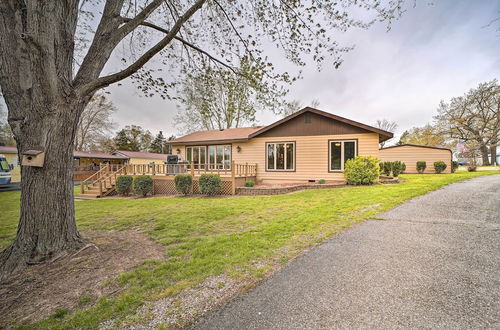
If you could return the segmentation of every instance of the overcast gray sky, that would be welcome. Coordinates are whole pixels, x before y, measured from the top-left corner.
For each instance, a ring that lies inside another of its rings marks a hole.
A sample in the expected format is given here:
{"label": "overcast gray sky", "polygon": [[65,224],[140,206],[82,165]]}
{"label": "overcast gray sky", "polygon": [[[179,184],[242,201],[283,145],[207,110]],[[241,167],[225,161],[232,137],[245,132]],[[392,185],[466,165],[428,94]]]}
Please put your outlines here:
{"label": "overcast gray sky", "polygon": [[[368,30],[353,30],[341,38],[346,45],[355,44],[355,49],[346,55],[343,65],[338,69],[334,69],[326,63],[320,73],[313,63],[303,68],[303,78],[291,87],[289,98],[301,100],[305,106],[315,99],[320,101],[320,109],[371,125],[378,119],[386,118],[398,122],[398,134],[413,126],[421,126],[431,121],[440,101],[461,95],[481,82],[500,77],[500,21],[493,22],[490,26],[485,26],[500,15],[500,0],[435,0],[432,5],[425,1],[418,1],[416,7],[411,6],[401,19],[394,23],[388,33],[385,24],[377,25]],[[128,80],[121,86],[109,87],[110,98],[120,110],[113,117],[120,127],[131,124],[139,125],[156,133],[161,129],[166,135],[177,134],[172,120],[178,110],[175,103],[163,100],[158,97],[144,98]],[[280,118],[269,112],[260,112],[257,117],[259,124],[268,124]],[[269,53],[274,62],[278,62],[279,67],[297,73],[299,68],[285,63],[274,53]]]}

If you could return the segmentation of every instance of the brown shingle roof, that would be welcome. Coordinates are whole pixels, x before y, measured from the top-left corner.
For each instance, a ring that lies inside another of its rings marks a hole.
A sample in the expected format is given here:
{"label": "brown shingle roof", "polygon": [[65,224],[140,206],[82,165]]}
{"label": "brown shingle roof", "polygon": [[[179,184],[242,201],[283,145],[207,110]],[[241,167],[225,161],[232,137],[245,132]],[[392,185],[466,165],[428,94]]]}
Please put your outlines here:
{"label": "brown shingle roof", "polygon": [[249,135],[261,129],[261,127],[246,127],[242,128],[233,128],[221,130],[216,130],[200,131],[189,134],[176,139],[169,142],[175,145],[184,144],[209,143],[225,142],[240,141],[244,141],[248,139]]}
{"label": "brown shingle roof", "polygon": [[[115,155],[110,153],[94,152],[78,151],[74,151],[73,154],[75,158],[89,158],[110,159],[129,159],[129,157],[125,155]],[[0,146],[0,153],[4,152],[5,153],[17,153],[17,149],[16,147],[6,146]]]}
{"label": "brown shingle roof", "polygon": [[361,128],[368,131],[378,133],[380,142],[393,138],[393,133],[389,132],[364,124],[342,117],[323,111],[313,108],[307,107],[272,124],[264,127],[258,127],[236,128],[220,130],[199,131],[181,137],[169,142],[175,145],[179,145],[183,144],[188,145],[192,145],[206,143],[224,143],[240,141],[245,141],[267,131],[292,119],[306,112],[311,112],[350,125]]}
{"label": "brown shingle roof", "polygon": [[129,158],[127,156],[119,155],[114,155],[109,153],[93,152],[78,151],[74,151],[74,157],[79,158],[89,158],[110,159],[122,159],[124,160]]}
{"label": "brown shingle roof", "polygon": [[167,154],[163,154],[144,152],[125,151],[123,150],[116,150],[113,154],[113,155],[120,154],[125,156],[128,158],[137,158],[158,159],[164,159],[166,160],[168,155]]}
{"label": "brown shingle roof", "polygon": [[5,153],[17,153],[17,148],[13,146],[0,146],[0,153],[4,152]]}

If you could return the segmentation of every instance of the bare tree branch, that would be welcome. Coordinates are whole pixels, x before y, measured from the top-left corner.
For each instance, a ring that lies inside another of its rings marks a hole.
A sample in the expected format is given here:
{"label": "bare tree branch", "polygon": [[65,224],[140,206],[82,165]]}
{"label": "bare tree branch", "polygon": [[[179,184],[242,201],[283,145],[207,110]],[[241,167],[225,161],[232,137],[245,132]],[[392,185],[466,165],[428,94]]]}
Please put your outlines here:
{"label": "bare tree branch", "polygon": [[203,5],[208,0],[197,0],[176,22],[172,28],[165,37],[147,51],[136,61],[122,71],[96,79],[77,88],[79,95],[85,95],[100,88],[105,87],[113,83],[121,80],[133,74],[143,67],[148,61],[168,45],[175,37],[184,23],[190,19]]}
{"label": "bare tree branch", "polygon": [[[182,38],[175,35],[174,39],[181,42],[182,43],[186,46],[204,55],[213,61],[227,68],[233,72],[233,73],[238,74],[238,72],[235,68],[220,60],[215,57],[206,51],[193,44]],[[147,22],[143,22],[139,25],[149,27],[156,30],[166,34],[168,34],[170,31],[151,23]],[[127,18],[123,18],[124,22],[130,20]]]}
{"label": "bare tree branch", "polygon": [[148,5],[138,14],[124,25],[120,14],[124,0],[107,0],[101,20],[95,34],[94,39],[86,55],[74,80],[74,85],[82,85],[87,84],[93,79],[97,78],[108,60],[112,52],[119,43],[123,39],[153,13],[161,4],[165,0],[155,0]]}

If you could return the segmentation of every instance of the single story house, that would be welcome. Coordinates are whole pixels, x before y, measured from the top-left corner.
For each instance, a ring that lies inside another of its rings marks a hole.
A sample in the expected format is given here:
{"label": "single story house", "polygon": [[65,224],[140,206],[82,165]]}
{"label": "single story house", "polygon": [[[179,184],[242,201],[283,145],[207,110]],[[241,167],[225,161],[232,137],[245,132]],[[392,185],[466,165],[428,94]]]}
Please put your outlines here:
{"label": "single story house", "polygon": [[418,173],[416,166],[417,161],[426,161],[426,168],[424,173],[435,173],[434,162],[439,161],[444,161],[447,166],[443,173],[451,173],[452,167],[452,160],[453,154],[451,150],[446,148],[408,144],[401,145],[397,145],[383,148],[380,149],[380,161],[402,161],[406,166],[405,173]]}
{"label": "single story house", "polygon": [[309,182],[324,179],[328,181],[344,180],[344,162],[357,156],[371,156],[379,158],[379,143],[393,137],[392,133],[317,109],[307,107],[266,127],[253,127],[203,131],[195,132],[171,141],[174,153],[178,154],[182,160],[193,163],[195,168],[206,168],[210,170],[228,170],[232,163],[257,165],[256,176],[259,183]]}

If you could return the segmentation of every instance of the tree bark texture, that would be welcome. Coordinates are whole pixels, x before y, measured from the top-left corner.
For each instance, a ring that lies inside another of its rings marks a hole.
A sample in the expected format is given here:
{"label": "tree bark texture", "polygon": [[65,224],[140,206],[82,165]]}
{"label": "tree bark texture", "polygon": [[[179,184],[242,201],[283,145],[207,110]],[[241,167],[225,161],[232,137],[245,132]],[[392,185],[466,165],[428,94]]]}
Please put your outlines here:
{"label": "tree bark texture", "polygon": [[489,155],[489,151],[488,148],[485,144],[481,144],[480,146],[480,150],[482,157],[482,165],[486,165],[484,166],[490,165]]}
{"label": "tree bark texture", "polygon": [[497,162],[497,155],[496,157],[497,151],[497,147],[496,145],[492,145],[493,146],[490,146],[491,164],[492,165],[500,165]]}
{"label": "tree bark texture", "polygon": [[24,151],[35,148],[43,148],[45,152],[45,162],[43,167],[21,166],[21,211],[17,234],[13,244],[0,253],[0,279],[23,267],[27,264],[40,262],[81,246],[83,241],[76,228],[73,197],[73,145],[78,118],[89,99],[76,96],[72,87],[72,72],[74,37],[78,11],[78,1],[30,1],[4,0],[0,4],[0,82],[9,112],[8,119],[13,131],[20,154]]}

